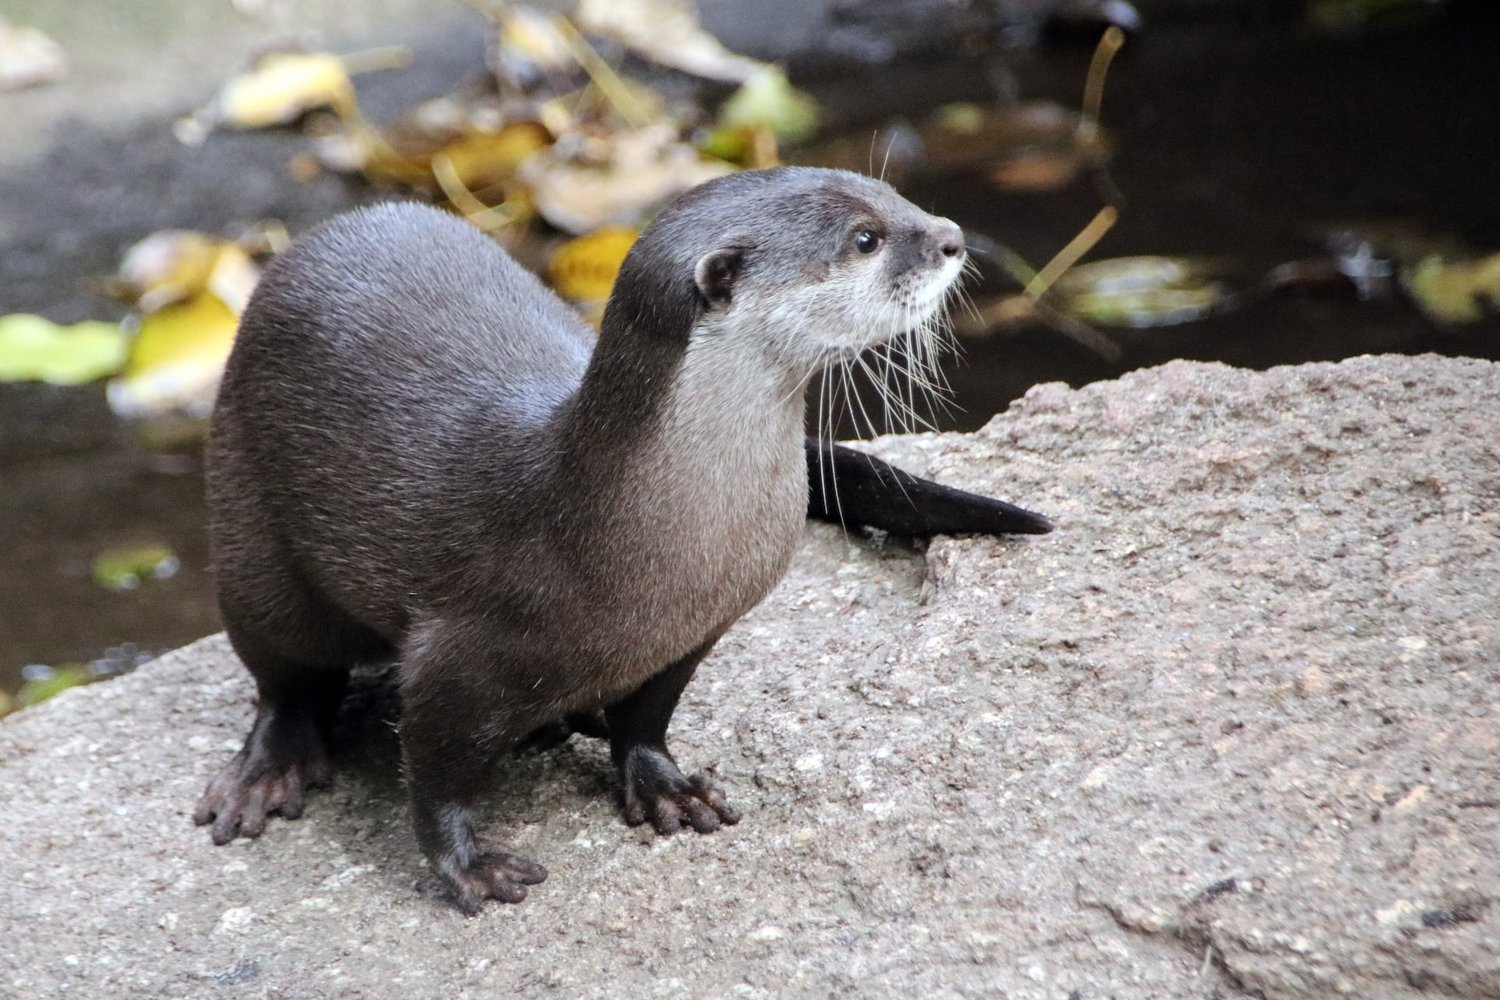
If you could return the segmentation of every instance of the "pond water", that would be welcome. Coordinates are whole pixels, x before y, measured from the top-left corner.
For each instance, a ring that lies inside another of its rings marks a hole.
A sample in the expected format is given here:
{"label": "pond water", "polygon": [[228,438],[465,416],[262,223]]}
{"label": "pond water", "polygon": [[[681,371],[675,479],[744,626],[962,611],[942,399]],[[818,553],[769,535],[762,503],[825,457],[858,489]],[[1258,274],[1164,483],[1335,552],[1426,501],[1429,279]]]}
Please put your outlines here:
{"label": "pond water", "polygon": [[[1186,16],[1161,20],[1126,47],[1111,74],[1102,117],[1115,138],[1111,174],[1124,196],[1124,216],[1091,256],[1207,253],[1250,275],[1323,252],[1322,233],[1335,224],[1416,226],[1491,252],[1500,249],[1498,18],[1490,5],[1455,5],[1427,24],[1349,37],[1308,32],[1293,16],[1246,16],[1242,5],[1182,4]],[[208,574],[197,460],[153,456],[110,416],[99,389],[0,384],[0,679],[0,689],[15,690],[24,665],[101,661],[117,665],[218,629]],[[196,152],[177,147],[166,127],[172,116],[199,103],[227,64],[199,54],[203,83],[179,94],[155,76],[128,123],[112,124],[109,79],[93,81],[99,98],[53,140],[30,128],[31,147],[0,154],[0,312],[38,311],[60,321],[119,315],[99,294],[93,278],[111,271],[121,249],[156,228],[191,226],[222,232],[261,217],[281,217],[294,232],[342,208],[382,195],[329,176],[302,185],[287,179],[283,163],[301,141],[291,134],[221,135]],[[1174,358],[1211,359],[1254,368],[1388,351],[1428,351],[1500,358],[1500,324],[1491,319],[1461,328],[1438,327],[1400,297],[1365,302],[1326,287],[1319,295],[1277,295],[1190,325],[1114,334],[1124,358],[1108,361],[1040,323],[1025,324],[983,340],[965,340],[963,358],[949,367],[959,409],[943,426],[973,428],[1039,381],[1082,383]],[[907,195],[1040,264],[1066,243],[1099,208],[1099,197],[1087,179],[1040,196],[1003,195],[979,174],[933,174],[907,187]],[[814,84],[843,126],[869,131],[886,125],[894,113],[994,92],[993,67],[949,59],[927,61],[843,73]],[[390,18],[352,30],[362,43],[409,40],[418,54],[413,70],[361,82],[362,99],[377,117],[472,75],[483,65],[469,14],[411,20],[408,5],[390,4]],[[1013,84],[1025,95],[1077,106],[1090,53],[1088,45],[1050,44],[1012,55]],[[102,549],[134,543],[165,543],[179,556],[176,575],[127,592],[106,592],[90,582],[89,563]],[[215,36],[213,24],[190,29]]]}

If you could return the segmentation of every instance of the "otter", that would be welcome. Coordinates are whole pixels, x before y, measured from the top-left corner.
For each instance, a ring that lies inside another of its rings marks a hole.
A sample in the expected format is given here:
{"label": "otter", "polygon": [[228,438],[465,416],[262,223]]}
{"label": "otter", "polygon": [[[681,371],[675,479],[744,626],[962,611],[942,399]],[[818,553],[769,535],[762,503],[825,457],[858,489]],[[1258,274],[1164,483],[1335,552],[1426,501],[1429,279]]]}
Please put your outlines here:
{"label": "otter", "polygon": [[[386,204],[341,215],[307,233],[269,265],[247,308],[221,385],[206,452],[211,541],[224,628],[257,685],[257,715],[243,747],[207,788],[193,815],[218,844],[261,834],[271,814],[297,818],[307,789],[330,781],[328,734],[352,665],[395,657],[402,705],[398,733],[418,844],[459,909],[473,915],[489,898],[518,903],[547,871],[519,854],[481,847],[472,825],[475,801],[500,755],[559,720],[608,739],[629,823],[708,832],[741,817],[706,773],[684,774],[667,747],[666,728],[683,688],[720,636],[765,595],[785,571],[811,502],[803,388],[818,369],[875,343],[931,329],[966,257],[960,227],[921,211],[882,182],[836,170],[782,168],[729,175],[683,193],[642,234],[624,261],[598,334],[495,243],[457,218],[418,204]],[[846,448],[827,459],[849,484],[842,505],[876,526],[1044,531],[1040,516],[924,482]]]}

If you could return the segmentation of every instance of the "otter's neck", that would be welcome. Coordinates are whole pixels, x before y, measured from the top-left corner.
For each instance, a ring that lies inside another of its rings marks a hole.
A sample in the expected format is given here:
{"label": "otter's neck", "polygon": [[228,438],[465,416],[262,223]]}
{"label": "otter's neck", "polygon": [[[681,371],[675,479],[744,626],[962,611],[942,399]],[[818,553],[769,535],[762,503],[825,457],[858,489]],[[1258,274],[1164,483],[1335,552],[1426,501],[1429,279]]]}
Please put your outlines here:
{"label": "otter's neck", "polygon": [[588,457],[591,451],[612,455],[630,446],[658,424],[673,390],[673,383],[688,351],[688,339],[656,336],[611,324],[608,317],[577,392],[560,414],[565,453],[576,460]]}
{"label": "otter's neck", "polygon": [[758,351],[752,338],[704,328],[685,343],[668,343],[606,330],[578,392],[562,415],[560,475],[574,503],[565,533],[619,565],[650,563],[650,569],[685,575],[775,577],[780,574],[806,512],[803,386]]}

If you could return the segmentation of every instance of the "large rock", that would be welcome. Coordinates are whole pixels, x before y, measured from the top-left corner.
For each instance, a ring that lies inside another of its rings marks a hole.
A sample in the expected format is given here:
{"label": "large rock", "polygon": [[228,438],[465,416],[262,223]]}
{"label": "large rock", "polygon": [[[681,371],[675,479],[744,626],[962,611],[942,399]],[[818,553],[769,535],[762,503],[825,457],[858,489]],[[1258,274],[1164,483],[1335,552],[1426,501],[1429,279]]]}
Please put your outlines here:
{"label": "large rock", "polygon": [[711,764],[746,815],[741,826],[710,836],[644,837],[619,821],[603,746],[583,741],[514,761],[498,778],[486,833],[548,864],[552,876],[524,902],[467,919],[413,889],[423,874],[396,771],[388,687],[367,680],[342,726],[340,782],[297,822],[276,821],[262,839],[215,849],[187,817],[197,793],[238,744],[250,719],[251,684],[220,637],[209,638],[111,683],[72,692],[0,723],[0,911],[5,920],[0,996],[490,997],[865,996],[1068,998],[1500,997],[1500,365],[1464,360],[1368,358],[1257,373],[1183,362],[1076,391],[1043,385],[979,433],[881,441],[883,454],[957,485],[994,491],[1055,515],[1060,531],[1031,541],[937,539],[926,552],[848,540],[831,528],[811,526],[789,578],[707,660],[676,718],[676,750],[686,764]]}

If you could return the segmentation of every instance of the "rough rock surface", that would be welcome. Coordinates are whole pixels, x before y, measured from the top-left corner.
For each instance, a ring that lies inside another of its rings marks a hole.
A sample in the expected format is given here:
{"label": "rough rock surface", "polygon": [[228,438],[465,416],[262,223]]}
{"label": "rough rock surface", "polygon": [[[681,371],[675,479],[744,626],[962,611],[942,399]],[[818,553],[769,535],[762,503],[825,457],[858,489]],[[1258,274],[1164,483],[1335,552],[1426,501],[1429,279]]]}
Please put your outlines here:
{"label": "rough rock surface", "polygon": [[216,849],[187,819],[195,796],[244,736],[252,687],[220,637],[206,639],[118,681],[74,692],[0,722],[0,912],[4,926],[0,997],[872,996],[1064,998],[1500,998],[1500,365],[1466,360],[1367,358],[1258,373],[1180,362],[1078,391],[1043,385],[975,435],[887,439],[879,451],[956,485],[993,491],[1055,515],[1059,532],[1029,541],[938,539],[925,551],[853,540],[813,525],[788,578],[706,661],[675,719],[675,750],[687,764],[711,764],[747,817],[733,830],[656,840],[621,824],[603,746],[581,740],[512,762],[498,777],[486,832],[549,865],[552,876],[524,902],[467,919],[424,896],[387,722],[392,697],[377,677],[361,685],[342,726],[340,781],[296,822],[276,821],[261,840]]}

